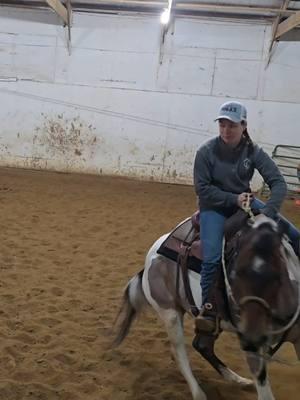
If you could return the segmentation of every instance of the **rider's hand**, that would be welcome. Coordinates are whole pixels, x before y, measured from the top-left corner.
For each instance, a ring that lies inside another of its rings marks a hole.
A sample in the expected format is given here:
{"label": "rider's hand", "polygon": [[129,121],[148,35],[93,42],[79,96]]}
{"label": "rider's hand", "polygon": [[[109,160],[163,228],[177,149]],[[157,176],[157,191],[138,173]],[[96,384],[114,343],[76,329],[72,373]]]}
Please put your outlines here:
{"label": "rider's hand", "polygon": [[238,196],[237,203],[240,208],[244,208],[247,204],[248,195],[250,198],[250,202],[252,201],[253,197],[254,196],[250,193],[244,193],[246,192],[242,193]]}

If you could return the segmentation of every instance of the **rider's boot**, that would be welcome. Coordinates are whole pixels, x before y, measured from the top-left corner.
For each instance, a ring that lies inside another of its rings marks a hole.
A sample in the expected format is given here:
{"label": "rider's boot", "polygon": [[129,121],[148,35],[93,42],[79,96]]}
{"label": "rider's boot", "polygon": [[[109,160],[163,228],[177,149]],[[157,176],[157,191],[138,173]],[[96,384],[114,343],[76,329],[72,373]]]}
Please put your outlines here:
{"label": "rider's boot", "polygon": [[219,320],[217,311],[217,307],[215,295],[215,288],[212,288],[207,299],[201,308],[200,313],[195,319],[195,333],[204,333],[214,335],[218,335],[220,330],[219,325]]}
{"label": "rider's boot", "polygon": [[207,300],[203,305],[200,313],[195,319],[195,336],[192,343],[193,347],[199,352],[206,358],[205,353],[206,355],[207,350],[212,348],[213,344],[221,332],[220,328],[219,319],[217,313],[216,304],[212,297],[209,296]]}
{"label": "rider's boot", "polygon": [[225,284],[224,280],[223,271],[220,265],[216,272],[209,290],[207,296],[203,299],[203,303],[199,315],[195,319],[195,333],[205,333],[210,335],[214,335],[218,336],[220,333],[220,315],[222,315],[222,318],[226,317],[226,307],[224,302],[225,290]]}

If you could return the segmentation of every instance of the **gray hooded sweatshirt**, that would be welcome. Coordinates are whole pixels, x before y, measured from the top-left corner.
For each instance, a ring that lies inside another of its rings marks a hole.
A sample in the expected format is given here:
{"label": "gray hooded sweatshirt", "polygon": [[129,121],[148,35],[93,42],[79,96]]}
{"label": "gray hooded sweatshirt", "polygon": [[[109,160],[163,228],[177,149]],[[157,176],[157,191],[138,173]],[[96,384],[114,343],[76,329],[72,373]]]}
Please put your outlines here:
{"label": "gray hooded sweatshirt", "polygon": [[194,165],[194,181],[195,189],[199,199],[199,205],[202,210],[215,210],[227,215],[232,214],[237,208],[237,201],[239,193],[250,192],[250,181],[252,178],[256,168],[270,188],[271,195],[262,211],[266,215],[273,218],[279,210],[287,191],[287,186],[283,177],[275,163],[263,149],[256,144],[250,143],[243,137],[238,147],[232,148],[225,144],[219,136],[209,140],[202,145],[197,152]]}

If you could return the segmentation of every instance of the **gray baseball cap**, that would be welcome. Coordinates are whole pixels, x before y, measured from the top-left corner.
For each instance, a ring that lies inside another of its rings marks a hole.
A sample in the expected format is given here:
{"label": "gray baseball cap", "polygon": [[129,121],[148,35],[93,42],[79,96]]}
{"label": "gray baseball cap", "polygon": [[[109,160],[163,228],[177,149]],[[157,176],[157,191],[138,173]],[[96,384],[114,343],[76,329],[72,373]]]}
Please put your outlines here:
{"label": "gray baseball cap", "polygon": [[216,121],[222,119],[227,119],[236,123],[242,122],[243,121],[247,121],[247,111],[244,105],[238,102],[233,101],[231,102],[227,102],[223,104],[220,108],[218,117],[214,120]]}

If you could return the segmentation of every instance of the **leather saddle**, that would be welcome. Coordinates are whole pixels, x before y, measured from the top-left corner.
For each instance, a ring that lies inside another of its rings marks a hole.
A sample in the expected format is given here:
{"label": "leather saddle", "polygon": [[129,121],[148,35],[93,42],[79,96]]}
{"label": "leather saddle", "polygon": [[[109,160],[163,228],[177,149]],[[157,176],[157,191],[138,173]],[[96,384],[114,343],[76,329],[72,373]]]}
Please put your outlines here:
{"label": "leather saddle", "polygon": [[[192,270],[200,274],[203,256],[201,242],[199,222],[199,210],[190,217],[180,223],[168,236],[157,251],[157,253],[163,255],[177,263],[178,273],[180,268],[187,298],[191,307],[191,311],[194,316],[198,315],[200,311],[196,306],[190,286],[188,270]],[[230,263],[234,259],[237,234],[245,224],[249,217],[247,213],[240,209],[226,221],[225,226],[224,234],[226,242],[225,253],[225,257],[226,263]],[[227,310],[224,280],[222,268],[219,269],[212,289],[216,298],[216,306],[223,318],[227,319],[228,314]]]}
{"label": "leather saddle", "polygon": [[[162,255],[176,262],[178,261],[178,257],[186,254],[186,250],[189,249],[189,253],[186,259],[188,269],[190,269],[200,274],[201,272],[201,267],[203,256],[200,233],[199,219],[200,211],[197,211],[190,217],[181,222],[168,236],[157,251],[157,253]],[[246,222],[249,215],[240,209],[226,221],[224,234],[227,242],[231,241],[234,236]]]}

